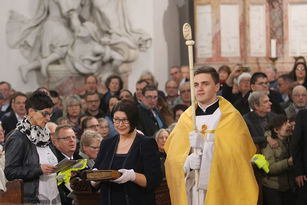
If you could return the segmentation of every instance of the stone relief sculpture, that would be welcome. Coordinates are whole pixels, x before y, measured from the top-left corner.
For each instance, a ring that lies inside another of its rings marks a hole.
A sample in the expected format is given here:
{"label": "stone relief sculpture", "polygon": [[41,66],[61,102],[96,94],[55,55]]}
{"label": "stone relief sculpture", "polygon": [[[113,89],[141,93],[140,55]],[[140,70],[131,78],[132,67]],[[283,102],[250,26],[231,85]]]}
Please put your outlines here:
{"label": "stone relief sculpture", "polygon": [[23,81],[27,82],[27,72],[34,70],[39,70],[43,76],[48,76],[48,69],[55,64],[61,65],[72,73],[85,74],[97,72],[105,64],[110,63],[112,68],[116,69],[124,63],[132,62],[136,60],[140,51],[144,51],[151,46],[151,40],[150,36],[139,30],[134,30],[131,25],[127,11],[126,0],[39,0],[35,14],[30,19],[14,11],[10,11],[10,15],[7,24],[7,37],[8,43],[11,48],[19,49],[23,56],[27,59],[29,63],[19,67]]}

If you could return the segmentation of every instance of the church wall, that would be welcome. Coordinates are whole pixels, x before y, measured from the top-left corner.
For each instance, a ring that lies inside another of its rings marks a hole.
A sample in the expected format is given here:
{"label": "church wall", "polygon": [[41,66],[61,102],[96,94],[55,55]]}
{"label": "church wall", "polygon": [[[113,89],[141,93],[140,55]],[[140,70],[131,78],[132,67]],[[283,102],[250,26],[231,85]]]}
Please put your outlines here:
{"label": "church wall", "polygon": [[[135,88],[135,83],[144,70],[148,70],[152,72],[160,82],[159,88],[164,90],[164,84],[168,77],[168,70],[171,65],[180,64],[180,50],[179,41],[181,28],[179,28],[178,15],[178,11],[176,5],[177,0],[145,0],[127,0],[128,10],[132,24],[134,28],[139,28],[150,34],[152,38],[152,46],[146,52],[141,52],[138,59],[131,64],[132,70],[128,78],[128,83],[127,87],[134,92]],[[26,92],[36,89],[39,85],[35,72],[29,72],[28,76],[29,82],[25,84],[22,80],[18,68],[19,66],[27,63],[27,62],[17,49],[12,49],[7,46],[5,26],[8,18],[8,14],[9,10],[14,10],[30,18],[33,9],[30,4],[35,5],[36,0],[2,0],[2,5],[0,8],[0,33],[0,71],[1,73],[0,80],[5,80],[11,83],[14,89]]]}

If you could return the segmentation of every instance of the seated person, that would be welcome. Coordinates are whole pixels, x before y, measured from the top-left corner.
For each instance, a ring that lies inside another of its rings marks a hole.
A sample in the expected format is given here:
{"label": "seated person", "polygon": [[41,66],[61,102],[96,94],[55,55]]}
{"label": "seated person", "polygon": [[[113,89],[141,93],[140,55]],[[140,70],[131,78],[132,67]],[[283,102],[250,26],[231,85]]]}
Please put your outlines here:
{"label": "seated person", "polygon": [[98,121],[99,125],[98,129],[98,133],[102,136],[103,139],[110,136],[109,133],[110,135],[110,126],[108,120],[104,118],[99,118]]}
{"label": "seated person", "polygon": [[91,130],[87,130],[82,134],[80,142],[80,150],[79,154],[82,158],[87,159],[87,165],[91,170],[93,167],[95,162],[94,160],[96,159],[102,139],[101,135],[97,132]]}
{"label": "seated person", "polygon": [[163,129],[158,130],[154,136],[157,143],[160,155],[161,170],[162,174],[162,178],[165,178],[165,169],[164,162],[165,164],[166,154],[164,148],[166,141],[170,133],[167,129],[161,128]]}
{"label": "seated person", "polygon": [[[54,144],[56,148],[56,156],[58,161],[61,162],[64,158],[76,160],[81,159],[83,158],[77,154],[79,153],[76,153],[76,137],[75,133],[70,125],[61,125],[56,128],[54,140]],[[68,184],[62,183],[58,188],[60,193],[61,201],[62,205],[72,205],[72,199],[67,196],[71,193],[70,188]]]}

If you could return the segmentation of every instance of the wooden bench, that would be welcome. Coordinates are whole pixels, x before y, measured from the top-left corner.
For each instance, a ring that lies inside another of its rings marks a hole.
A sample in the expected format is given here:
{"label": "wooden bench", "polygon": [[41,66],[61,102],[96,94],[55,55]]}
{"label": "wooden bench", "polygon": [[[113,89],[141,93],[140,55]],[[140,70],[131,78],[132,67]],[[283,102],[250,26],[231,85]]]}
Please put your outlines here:
{"label": "wooden bench", "polygon": [[0,191],[0,204],[22,204],[24,201],[24,190],[23,181],[21,180],[14,180],[6,183],[7,191],[5,192],[1,190]]}
{"label": "wooden bench", "polygon": [[[99,200],[99,193],[97,192],[93,192],[91,187],[90,186],[88,181],[85,181],[77,178],[73,178],[70,183],[71,184],[71,188],[74,190],[73,193],[75,196],[75,200],[74,198],[75,205],[81,205],[98,204]],[[155,193],[156,197],[156,204],[159,205],[171,205],[170,197],[169,194],[169,190],[165,178],[161,183],[159,187],[157,189]]]}

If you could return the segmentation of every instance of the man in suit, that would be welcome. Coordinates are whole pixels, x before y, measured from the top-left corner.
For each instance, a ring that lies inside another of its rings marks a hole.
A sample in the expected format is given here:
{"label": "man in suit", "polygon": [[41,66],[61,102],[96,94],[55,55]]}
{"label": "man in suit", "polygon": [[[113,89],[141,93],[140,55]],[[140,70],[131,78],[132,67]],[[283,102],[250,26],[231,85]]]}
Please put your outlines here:
{"label": "man in suit", "polygon": [[17,92],[12,96],[11,100],[11,104],[12,110],[4,115],[3,115],[1,119],[3,128],[6,136],[11,130],[12,130],[16,128],[16,124],[23,119],[26,114],[25,101],[26,103],[27,97],[24,93],[18,92]]}
{"label": "man in suit", "polygon": [[156,87],[152,85],[147,85],[147,86],[143,88],[142,93],[142,98],[141,96],[142,101],[139,105],[139,122],[137,128],[145,134],[143,135],[149,136],[153,136],[155,132],[162,128],[166,128],[167,127],[165,121],[163,117],[159,112],[158,107],[157,109],[158,95],[158,91]]}
{"label": "man in suit", "polygon": [[[61,125],[56,128],[56,129],[54,137],[54,141],[53,141],[56,148],[55,150],[56,152],[56,156],[59,162],[66,158],[76,160],[81,158],[76,152],[75,154],[76,148],[76,136],[71,126],[67,125]],[[62,205],[72,205],[72,199],[68,197],[68,196],[70,192],[69,188],[66,187],[70,185],[63,183],[59,186],[59,189],[61,200]]]}

